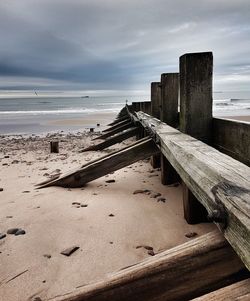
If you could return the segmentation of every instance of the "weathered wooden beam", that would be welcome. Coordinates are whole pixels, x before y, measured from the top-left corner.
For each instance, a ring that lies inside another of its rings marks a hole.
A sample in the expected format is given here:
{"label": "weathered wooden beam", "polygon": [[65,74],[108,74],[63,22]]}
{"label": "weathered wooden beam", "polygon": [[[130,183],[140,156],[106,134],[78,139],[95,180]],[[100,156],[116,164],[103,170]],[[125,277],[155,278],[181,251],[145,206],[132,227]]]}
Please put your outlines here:
{"label": "weathered wooden beam", "polygon": [[[177,73],[165,73],[161,75],[161,103],[160,116],[160,120],[175,128],[179,125],[178,115],[178,108],[179,74]],[[172,184],[178,181],[179,177],[175,170],[162,153],[161,156],[161,184],[166,185]]]}
{"label": "weathered wooden beam", "polygon": [[[151,115],[154,117],[159,119],[160,118],[161,100],[161,83],[159,82],[152,82],[151,85]],[[157,168],[160,167],[161,161],[161,155],[159,154],[155,156],[152,156],[150,162],[153,168]]]}
{"label": "weathered wooden beam", "polygon": [[241,301],[246,300],[244,301],[250,300],[250,278],[244,280],[242,280],[212,292],[197,298],[191,300],[194,301],[233,301],[231,300],[237,301]]}
{"label": "weathered wooden beam", "polygon": [[125,116],[121,118],[116,118],[114,121],[109,124],[108,125],[108,126],[112,126],[127,119],[129,117]]}
{"label": "weathered wooden beam", "polygon": [[213,118],[213,138],[212,145],[219,150],[224,153],[225,153],[234,158],[249,166],[250,166],[250,123],[241,121],[232,120],[217,118]]}
{"label": "weathered wooden beam", "polygon": [[[211,52],[207,52],[203,53],[192,53],[186,54],[180,57],[180,129],[182,132],[192,136],[206,143],[211,143],[212,131],[212,83],[213,61],[213,56]],[[206,221],[206,217],[204,214],[204,210],[199,202],[195,200],[193,194],[183,187],[183,201],[184,217],[189,224],[194,224],[202,221]]]}
{"label": "weathered wooden beam", "polygon": [[131,146],[124,148],[120,150],[98,159],[85,165],[79,169],[75,171],[69,172],[68,174],[60,176],[59,178],[50,182],[40,186],[42,188],[52,186],[58,186],[71,188],[82,187],[87,183],[124,167],[141,160],[145,159],[149,157],[153,154],[159,153],[159,149],[155,145],[152,139],[148,138],[139,141]]}
{"label": "weathered wooden beam", "polygon": [[92,145],[79,151],[79,152],[94,151],[102,150],[113,145],[121,142],[129,138],[137,135],[139,131],[139,129],[138,127],[135,127],[128,129],[116,134],[111,137],[108,138],[104,141],[98,144],[94,145]]}
{"label": "weathered wooden beam", "polygon": [[128,118],[118,123],[117,123],[114,125],[102,131],[105,132],[103,133],[111,131],[129,122],[130,120],[129,116]]}
{"label": "weathered wooden beam", "polygon": [[92,141],[100,139],[105,139],[114,135],[125,130],[130,128],[134,126],[134,124],[130,121],[128,121],[128,122],[119,127],[108,132],[102,135],[95,137],[97,138],[92,139]]}
{"label": "weathered wooden beam", "polygon": [[224,154],[200,141],[177,130],[142,112],[135,113],[142,125],[150,130],[152,135],[156,140],[161,151],[176,170],[184,182],[199,201],[207,210],[214,222],[220,221],[221,228],[226,238],[230,243],[249,269],[250,267],[250,168],[238,161]]}
{"label": "weathered wooden beam", "polygon": [[243,269],[243,265],[220,233],[213,232],[158,254],[140,263],[122,270],[109,276],[103,281],[85,286],[67,295],[56,297],[53,301],[123,301],[185,301],[232,282]]}

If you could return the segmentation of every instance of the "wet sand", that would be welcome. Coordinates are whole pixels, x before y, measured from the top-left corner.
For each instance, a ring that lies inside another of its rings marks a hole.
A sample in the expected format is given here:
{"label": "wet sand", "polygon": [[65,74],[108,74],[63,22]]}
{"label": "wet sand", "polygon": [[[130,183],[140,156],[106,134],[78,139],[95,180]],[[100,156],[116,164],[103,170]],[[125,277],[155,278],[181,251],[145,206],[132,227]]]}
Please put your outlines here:
{"label": "wet sand", "polygon": [[[183,218],[181,185],[172,188],[160,184],[159,170],[153,170],[148,160],[141,161],[92,182],[82,188],[70,189],[55,187],[38,190],[34,185],[56,174],[66,172],[109,152],[126,145],[127,141],[101,152],[77,153],[81,148],[90,145],[92,136],[88,133],[80,132],[74,135],[61,133],[44,137],[35,136],[27,137],[2,136],[0,144],[0,188],[4,188],[0,193],[0,233],[5,234],[9,228],[22,228],[26,234],[17,236],[9,234],[0,240],[0,301],[34,300],[39,297],[43,300],[72,291],[78,287],[100,279],[109,273],[139,262],[153,255],[148,253],[148,249],[136,247],[143,245],[151,246],[155,254],[195,238],[186,237],[186,233],[195,232],[199,236],[214,229],[213,224],[188,225]],[[49,154],[49,142],[55,138],[59,140],[60,154]],[[80,247],[70,256],[61,255],[61,251],[74,246]],[[134,191],[141,189],[149,192],[134,194]],[[115,180],[107,184],[106,180]],[[156,192],[161,195],[155,198]]]}

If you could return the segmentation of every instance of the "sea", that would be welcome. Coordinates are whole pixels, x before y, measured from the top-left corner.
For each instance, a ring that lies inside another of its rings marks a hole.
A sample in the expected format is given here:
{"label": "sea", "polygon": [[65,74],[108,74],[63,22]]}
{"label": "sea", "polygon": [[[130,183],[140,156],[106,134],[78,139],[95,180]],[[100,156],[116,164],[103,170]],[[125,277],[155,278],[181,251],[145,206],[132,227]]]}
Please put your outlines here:
{"label": "sea", "polygon": [[[52,123],[57,120],[89,119],[99,113],[112,113],[117,114],[126,103],[130,104],[134,101],[146,101],[150,99],[148,95],[124,96],[57,96],[40,96],[36,94],[31,96],[16,95],[12,96],[0,95],[0,134],[42,134],[61,131],[71,132],[80,131],[90,127],[95,127],[97,123],[84,125],[71,124],[63,125],[63,122],[56,125]],[[223,117],[232,116],[250,116],[250,91],[236,91],[222,92],[214,92],[213,99],[213,116]]]}

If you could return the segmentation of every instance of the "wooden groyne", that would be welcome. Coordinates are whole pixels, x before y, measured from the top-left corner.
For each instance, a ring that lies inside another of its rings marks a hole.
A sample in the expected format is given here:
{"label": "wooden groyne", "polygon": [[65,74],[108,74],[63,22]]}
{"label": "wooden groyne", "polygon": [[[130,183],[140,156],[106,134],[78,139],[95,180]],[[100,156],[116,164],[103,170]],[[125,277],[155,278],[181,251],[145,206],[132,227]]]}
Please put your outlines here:
{"label": "wooden groyne", "polygon": [[[80,168],[56,179],[40,184],[40,188],[56,185],[64,187],[80,187],[93,180],[145,158],[151,157],[152,167],[160,166],[162,185],[168,185],[181,180],[183,188],[183,203],[184,217],[188,223],[213,222],[218,226],[219,231],[205,235],[190,242],[158,254],[154,257],[112,275],[102,282],[87,286],[66,296],[53,299],[66,301],[88,300],[188,300],[199,296],[198,300],[207,300],[212,296],[217,300],[222,300],[223,293],[227,293],[232,288],[235,298],[249,295],[250,243],[250,124],[213,117],[212,108],[213,57],[212,52],[186,54],[180,57],[179,66],[179,73],[165,73],[161,75],[161,81],[151,83],[151,101],[135,102],[124,107],[117,118],[103,134],[96,139],[104,140],[80,151],[100,150],[133,136],[137,136],[137,141],[123,148],[84,165]],[[208,296],[200,297],[208,292]]]}

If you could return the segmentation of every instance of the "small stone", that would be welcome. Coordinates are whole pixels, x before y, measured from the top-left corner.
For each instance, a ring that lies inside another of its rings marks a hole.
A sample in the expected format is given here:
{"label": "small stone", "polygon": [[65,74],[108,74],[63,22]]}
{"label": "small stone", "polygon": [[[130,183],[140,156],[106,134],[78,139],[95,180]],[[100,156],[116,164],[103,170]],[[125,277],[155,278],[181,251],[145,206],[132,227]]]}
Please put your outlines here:
{"label": "small stone", "polygon": [[30,193],[30,191],[26,190],[27,191],[22,191],[22,193]]}
{"label": "small stone", "polygon": [[114,183],[116,181],[113,179],[109,179],[111,180],[107,180],[104,182],[109,183]]}
{"label": "small stone", "polygon": [[41,301],[43,300],[39,297],[35,297],[32,301]]}
{"label": "small stone", "polygon": [[81,205],[81,203],[79,202],[72,202],[72,205]]}
{"label": "small stone", "polygon": [[81,204],[81,207],[88,207],[88,205],[86,204]]}
{"label": "small stone", "polygon": [[139,245],[141,246],[137,246],[136,249],[143,248],[149,251],[152,251],[153,249],[153,247],[145,245]]}
{"label": "small stone", "polygon": [[162,193],[151,193],[150,199],[151,198],[156,198],[162,195],[160,194]]}
{"label": "small stone", "polygon": [[155,254],[153,250],[149,250],[148,253],[148,255],[152,256],[156,255]]}
{"label": "small stone", "polygon": [[5,155],[4,158],[9,158],[9,155]]}
{"label": "small stone", "polygon": [[6,218],[13,218],[13,216],[6,216]]}
{"label": "small stone", "polygon": [[7,230],[7,234],[14,234],[19,230],[21,229],[18,228],[11,228]]}
{"label": "small stone", "polygon": [[6,234],[1,234],[0,232],[0,240],[6,237]]}
{"label": "small stone", "polygon": [[74,246],[69,248],[68,248],[62,251],[60,254],[67,256],[69,256],[77,250],[79,249],[79,246]]}
{"label": "small stone", "polygon": [[4,191],[3,190],[3,188],[0,188],[0,192]]}
{"label": "small stone", "polygon": [[196,232],[190,232],[184,235],[188,238],[192,238],[198,235]]}
{"label": "small stone", "polygon": [[111,242],[108,243],[113,244],[112,240]]}
{"label": "small stone", "polygon": [[149,190],[145,189],[143,190],[136,190],[132,193],[135,194],[141,194],[149,192]]}
{"label": "small stone", "polygon": [[111,213],[110,215],[109,213],[109,217],[113,217],[115,216]]}
{"label": "small stone", "polygon": [[15,236],[22,235],[26,234],[25,230],[21,229],[19,229],[15,234]]}
{"label": "small stone", "polygon": [[43,256],[46,258],[50,259],[52,256],[49,254],[44,254]]}
{"label": "small stone", "polygon": [[165,200],[167,200],[163,197],[159,197],[157,200],[157,202],[161,202],[165,203]]}

